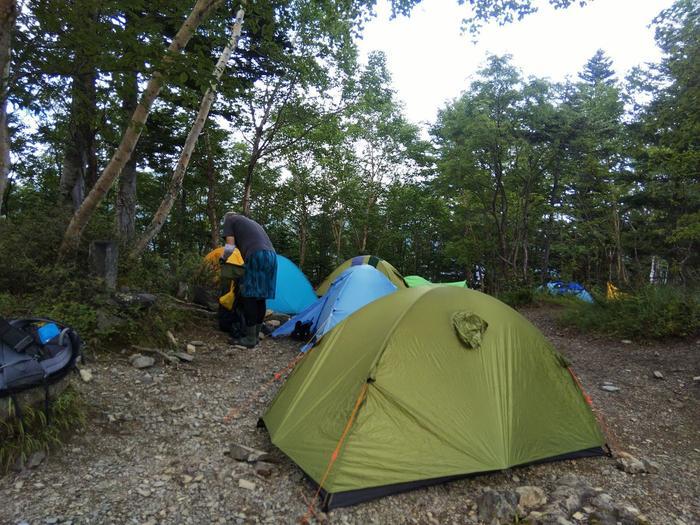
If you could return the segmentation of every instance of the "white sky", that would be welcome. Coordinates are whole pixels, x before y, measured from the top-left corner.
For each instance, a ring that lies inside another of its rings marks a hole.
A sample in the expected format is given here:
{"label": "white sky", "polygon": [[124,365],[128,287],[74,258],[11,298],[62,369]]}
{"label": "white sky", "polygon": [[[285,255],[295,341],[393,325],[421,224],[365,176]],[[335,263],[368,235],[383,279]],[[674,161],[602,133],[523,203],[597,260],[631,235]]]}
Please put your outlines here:
{"label": "white sky", "polygon": [[659,60],[661,54],[654,41],[650,22],[662,10],[670,6],[674,0],[594,0],[584,8],[573,6],[564,10],[553,10],[545,0],[537,0],[539,11],[519,22],[500,27],[494,23],[483,28],[477,44],[473,44],[470,34],[460,32],[461,22],[469,12],[468,7],[458,5],[456,0],[423,0],[408,18],[389,20],[388,0],[379,0],[378,17],[368,24],[359,45],[363,59],[372,50],[383,50],[387,55],[388,63],[399,98],[405,103],[405,115],[414,122],[434,121],[438,110],[448,101],[458,97],[485,61],[487,54],[511,54],[515,65],[525,74],[549,78],[554,81],[564,80],[568,76],[575,78],[587,60],[601,47],[613,61],[613,66],[620,79],[634,66]]}

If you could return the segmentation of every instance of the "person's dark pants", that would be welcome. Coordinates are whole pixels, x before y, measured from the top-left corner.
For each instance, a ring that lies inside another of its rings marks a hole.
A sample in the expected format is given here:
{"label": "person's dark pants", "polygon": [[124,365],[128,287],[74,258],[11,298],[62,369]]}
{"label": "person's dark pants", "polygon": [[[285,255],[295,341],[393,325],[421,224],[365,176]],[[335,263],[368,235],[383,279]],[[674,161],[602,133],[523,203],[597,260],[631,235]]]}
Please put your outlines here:
{"label": "person's dark pants", "polygon": [[266,300],[263,298],[258,298],[240,297],[245,318],[246,326],[254,326],[263,323],[266,311]]}

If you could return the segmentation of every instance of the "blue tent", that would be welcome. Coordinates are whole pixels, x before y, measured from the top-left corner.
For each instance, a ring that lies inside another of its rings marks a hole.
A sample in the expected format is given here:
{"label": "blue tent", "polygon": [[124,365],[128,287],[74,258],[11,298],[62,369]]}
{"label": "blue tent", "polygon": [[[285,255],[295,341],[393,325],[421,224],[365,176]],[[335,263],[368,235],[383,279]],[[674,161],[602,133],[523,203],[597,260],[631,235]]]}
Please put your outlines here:
{"label": "blue tent", "polygon": [[275,299],[267,300],[267,308],[279,313],[284,313],[293,315],[299,313],[313,303],[317,298],[312,286],[304,274],[294,263],[284,256],[277,254],[277,269]]}
{"label": "blue tent", "polygon": [[594,301],[591,295],[581,284],[574,282],[565,283],[562,281],[553,281],[546,284],[547,290],[551,295],[567,295],[574,296],[581,300],[592,304]]}
{"label": "blue tent", "polygon": [[381,272],[372,266],[365,264],[350,267],[334,280],[325,295],[317,299],[316,302],[278,328],[272,334],[273,338],[293,334],[307,342],[300,350],[305,352],[314,345],[321,337],[341,321],[367,304],[397,290],[396,286]]}

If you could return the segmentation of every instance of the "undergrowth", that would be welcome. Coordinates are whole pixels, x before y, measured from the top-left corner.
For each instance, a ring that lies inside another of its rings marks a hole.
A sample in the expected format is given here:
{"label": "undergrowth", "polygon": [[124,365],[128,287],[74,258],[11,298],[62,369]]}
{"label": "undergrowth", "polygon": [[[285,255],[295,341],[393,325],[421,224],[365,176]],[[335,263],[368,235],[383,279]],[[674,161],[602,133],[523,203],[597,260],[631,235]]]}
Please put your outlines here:
{"label": "undergrowth", "polygon": [[[156,344],[166,343],[166,330],[176,330],[193,315],[193,310],[183,310],[172,297],[178,293],[180,283],[188,283],[192,287],[211,279],[210,275],[202,273],[201,257],[193,253],[179,253],[167,258],[152,254],[146,254],[135,261],[121,256],[117,287],[119,291],[152,293],[158,297],[155,305],[148,307],[124,304],[97,279],[89,276],[87,238],[76,258],[61,264],[47,247],[59,246],[65,226],[54,218],[54,214],[37,210],[28,210],[20,219],[0,221],[0,253],[12,255],[0,258],[0,315],[12,318],[47,317],[71,326],[92,349],[122,348],[131,344]],[[94,235],[104,235],[99,228]]]}
{"label": "undergrowth", "polygon": [[650,339],[681,338],[694,336],[700,332],[700,292],[669,286],[647,286],[624,298],[615,300],[597,300],[594,305],[574,300],[565,301],[565,309],[560,319],[564,324],[577,327],[582,330],[593,331],[607,335],[639,340]]}
{"label": "undergrowth", "polygon": [[0,474],[4,474],[18,462],[26,462],[33,453],[40,451],[48,452],[60,446],[67,435],[83,428],[86,421],[85,407],[80,395],[76,390],[69,386],[51,403],[50,422],[48,422],[43,407],[26,406],[22,408],[22,419],[16,418],[14,403],[8,398],[3,398],[0,402],[7,403],[7,407],[10,417],[4,420],[0,420]]}

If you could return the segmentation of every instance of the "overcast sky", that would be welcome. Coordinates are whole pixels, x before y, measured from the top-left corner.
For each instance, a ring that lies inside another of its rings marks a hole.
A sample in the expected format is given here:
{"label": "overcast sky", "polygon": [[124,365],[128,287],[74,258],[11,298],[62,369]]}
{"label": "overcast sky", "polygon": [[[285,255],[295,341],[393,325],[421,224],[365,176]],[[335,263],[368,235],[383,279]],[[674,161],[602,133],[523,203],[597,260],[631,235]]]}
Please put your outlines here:
{"label": "overcast sky", "polygon": [[366,27],[363,40],[359,42],[361,52],[364,57],[372,50],[383,50],[387,55],[394,86],[404,104],[407,117],[414,122],[433,121],[439,108],[464,91],[488,54],[512,54],[514,62],[525,74],[546,77],[556,81],[575,77],[587,60],[601,47],[613,61],[613,66],[621,79],[634,65],[657,60],[662,56],[655,44],[650,23],[659,12],[672,4],[673,0],[594,0],[586,7],[571,7],[565,10],[553,10],[545,0],[537,2],[541,10],[521,21],[502,27],[492,24],[483,28],[477,44],[473,44],[470,35],[460,33],[461,20],[469,13],[468,7],[457,5],[457,0],[423,0],[410,16],[389,21],[388,1],[380,0],[377,18]]}

